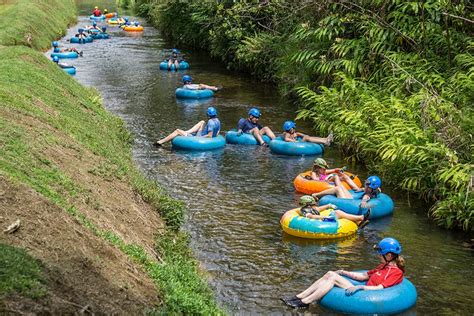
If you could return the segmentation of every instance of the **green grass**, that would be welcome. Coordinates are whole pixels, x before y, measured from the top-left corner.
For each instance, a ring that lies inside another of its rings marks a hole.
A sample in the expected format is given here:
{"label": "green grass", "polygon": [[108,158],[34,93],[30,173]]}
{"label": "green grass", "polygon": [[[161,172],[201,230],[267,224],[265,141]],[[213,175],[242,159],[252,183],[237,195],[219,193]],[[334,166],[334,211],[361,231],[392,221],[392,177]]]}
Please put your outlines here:
{"label": "green grass", "polygon": [[28,254],[26,251],[18,248],[0,243],[0,298],[12,293],[16,292],[31,298],[36,298],[44,296],[45,292],[42,284],[43,280],[41,274],[41,267],[39,262]]}
{"label": "green grass", "polygon": [[[142,265],[156,285],[165,304],[154,312],[163,313],[221,314],[206,283],[201,277],[196,262],[189,250],[188,237],[179,230],[184,218],[184,204],[171,198],[160,186],[144,177],[133,163],[131,152],[131,136],[125,128],[122,120],[105,110],[96,90],[85,88],[41,54],[26,47],[0,47],[0,99],[0,173],[29,186],[66,211],[94,233],[116,246],[132,259]],[[88,189],[75,182],[44,153],[52,146],[59,148],[72,149],[77,157],[82,157],[87,150],[100,157],[101,163],[87,171],[110,181],[115,180],[126,182],[160,213],[168,228],[165,236],[157,239],[157,251],[162,261],[158,262],[148,256],[140,246],[126,243],[112,232],[98,230],[93,218],[86,218],[73,201],[89,199]]]}
{"label": "green grass", "polygon": [[76,9],[74,0],[14,0],[14,4],[0,5],[0,45],[10,46],[19,45],[28,46],[37,49],[45,49],[49,47],[51,40],[58,38],[65,34],[65,30],[66,26],[76,21]]}

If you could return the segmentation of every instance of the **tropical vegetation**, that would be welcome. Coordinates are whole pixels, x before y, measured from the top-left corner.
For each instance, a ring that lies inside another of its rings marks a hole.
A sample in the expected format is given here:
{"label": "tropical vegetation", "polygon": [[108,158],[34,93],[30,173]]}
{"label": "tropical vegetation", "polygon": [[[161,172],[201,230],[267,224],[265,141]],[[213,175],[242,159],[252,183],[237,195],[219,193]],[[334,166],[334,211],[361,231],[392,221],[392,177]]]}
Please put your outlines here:
{"label": "tropical vegetation", "polygon": [[283,94],[301,105],[297,118],[312,121],[316,130],[323,133],[333,129],[340,146],[348,156],[365,162],[370,170],[381,175],[385,182],[419,195],[432,203],[429,214],[439,225],[472,231],[474,227],[474,202],[472,191],[473,144],[474,58],[474,43],[473,38],[474,13],[472,2],[465,0],[351,0],[319,1],[313,0],[241,1],[210,1],[136,0],[137,10],[159,27],[163,35],[174,44],[207,50],[213,58],[221,60],[228,68],[247,72],[263,80],[275,82]]}

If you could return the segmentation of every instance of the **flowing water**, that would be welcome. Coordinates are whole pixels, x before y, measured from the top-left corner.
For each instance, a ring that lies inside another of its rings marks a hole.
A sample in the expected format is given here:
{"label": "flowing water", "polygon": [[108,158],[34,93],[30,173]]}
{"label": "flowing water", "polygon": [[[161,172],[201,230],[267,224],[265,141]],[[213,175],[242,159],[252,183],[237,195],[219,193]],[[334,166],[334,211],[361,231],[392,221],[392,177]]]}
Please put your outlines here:
{"label": "flowing water", "polygon": [[[174,93],[184,72],[175,73],[159,70],[159,64],[164,58],[164,49],[173,48],[163,41],[156,29],[147,26],[144,34],[128,34],[115,27],[108,28],[113,38],[76,46],[84,51],[84,57],[69,62],[78,68],[76,79],[83,84],[97,88],[102,94],[106,108],[124,119],[128,128],[134,135],[134,159],[143,171],[164,186],[172,196],[185,202],[189,210],[185,227],[192,237],[192,249],[206,272],[217,299],[226,310],[234,314],[277,314],[290,312],[277,298],[294,294],[331,269],[372,269],[378,262],[371,246],[386,235],[400,239],[407,262],[406,276],[416,285],[419,294],[417,306],[406,314],[450,313],[473,314],[473,252],[462,246],[462,235],[439,229],[427,220],[426,206],[414,197],[383,187],[384,191],[393,197],[395,204],[394,216],[370,223],[362,232],[352,238],[335,241],[316,241],[293,238],[282,233],[279,222],[281,215],[287,210],[295,207],[299,196],[294,190],[292,183],[294,176],[310,167],[314,157],[287,157],[274,155],[266,148],[228,145],[225,149],[201,153],[176,151],[169,148],[155,148],[152,143],[177,128],[188,128],[198,121],[204,119],[207,106],[212,105],[218,109],[224,131],[233,128],[240,117],[244,117],[251,106],[258,106],[263,113],[261,121],[279,132],[284,121],[295,116],[295,108],[280,98],[273,87],[264,85],[249,77],[230,72],[218,64],[212,62],[208,56],[184,50],[191,67],[188,72],[197,82],[222,85],[224,89],[214,98],[206,102],[183,101],[176,100]],[[344,162],[341,153],[331,147],[323,156],[331,166],[347,166],[362,178],[367,176],[366,170],[360,165]],[[308,312],[332,313],[314,304]],[[61,42],[64,46],[78,26],[73,26]],[[297,125],[304,132],[312,132],[303,122]],[[79,25],[89,24],[87,17],[79,17]],[[80,13],[86,14],[90,7],[82,4]]]}

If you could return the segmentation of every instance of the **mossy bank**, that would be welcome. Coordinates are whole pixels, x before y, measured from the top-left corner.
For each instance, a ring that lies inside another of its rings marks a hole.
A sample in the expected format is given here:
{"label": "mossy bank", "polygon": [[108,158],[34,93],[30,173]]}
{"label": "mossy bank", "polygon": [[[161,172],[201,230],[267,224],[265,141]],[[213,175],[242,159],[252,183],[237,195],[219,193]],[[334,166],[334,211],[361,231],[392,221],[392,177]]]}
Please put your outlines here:
{"label": "mossy bank", "polygon": [[[98,92],[83,86],[46,58],[43,54],[25,46],[43,49],[64,32],[64,28],[74,20],[75,10],[73,1],[19,1],[0,8],[0,24],[5,21],[3,14],[10,15],[14,12],[33,12],[38,8],[45,15],[60,16],[65,18],[55,20],[56,32],[49,32],[49,24],[40,29],[34,24],[22,26],[28,19],[21,20],[18,28],[13,27],[17,20],[11,20],[9,28],[21,30],[15,35],[0,33],[0,153],[0,224],[3,230],[19,219],[21,225],[15,232],[2,234],[0,241],[0,308],[3,312],[42,313],[165,313],[221,314],[212,293],[202,276],[188,246],[188,236],[178,230],[184,218],[183,204],[171,198],[155,183],[144,178],[133,163],[131,156],[131,136],[120,119],[105,110]],[[39,30],[26,41],[22,41],[26,30]]]}

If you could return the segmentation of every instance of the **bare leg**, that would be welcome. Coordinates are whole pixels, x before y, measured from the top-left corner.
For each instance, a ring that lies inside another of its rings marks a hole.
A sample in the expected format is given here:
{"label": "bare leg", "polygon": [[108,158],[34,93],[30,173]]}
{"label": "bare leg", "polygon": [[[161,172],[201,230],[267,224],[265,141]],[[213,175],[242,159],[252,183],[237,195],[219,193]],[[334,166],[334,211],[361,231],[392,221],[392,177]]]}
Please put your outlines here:
{"label": "bare leg", "polygon": [[317,144],[327,145],[329,143],[328,138],[324,138],[311,136],[305,135],[302,140],[302,141],[306,142],[319,143]]}
{"label": "bare leg", "polygon": [[352,196],[347,189],[343,186],[342,185],[338,186],[336,185],[335,187],[328,189],[325,190],[318,193],[313,194],[314,197],[319,197],[327,195],[335,195],[339,198],[352,198]]}
{"label": "bare leg", "polygon": [[315,197],[319,197],[317,198],[327,195],[336,195],[337,192],[336,187],[332,187],[332,188],[327,189],[317,193],[311,194]]}
{"label": "bare leg", "polygon": [[338,274],[334,272],[330,271],[324,277],[328,276],[325,282],[321,282],[315,291],[314,291],[308,296],[301,298],[302,302],[308,304],[314,301],[318,301],[325,295],[335,286],[345,289],[349,288],[349,287],[353,286],[351,282]]}
{"label": "bare leg", "polygon": [[261,135],[266,135],[272,139],[272,140],[276,138],[275,134],[273,132],[269,127],[266,126],[264,127],[259,131]]}
{"label": "bare leg", "polygon": [[158,141],[157,140],[157,144],[161,145],[174,139],[175,137],[180,136],[187,136],[187,132],[179,129],[176,129],[176,130],[164,138]]}
{"label": "bare leg", "polygon": [[261,134],[260,133],[257,127],[256,127],[251,130],[250,129],[250,133],[257,139],[257,141],[260,145],[264,144],[264,141]]}
{"label": "bare leg", "polygon": [[171,58],[169,61],[168,59],[168,70],[171,70],[172,62]]}
{"label": "bare leg", "polygon": [[179,70],[179,64],[178,60],[175,60],[174,65],[175,65],[175,69],[176,71]]}
{"label": "bare leg", "polygon": [[202,120],[196,124],[190,129],[186,131],[186,133],[191,134],[201,132],[204,127],[205,123],[206,122]]}
{"label": "bare leg", "polygon": [[340,210],[335,210],[336,217],[339,219],[344,218],[342,219],[347,219],[356,223],[357,223],[363,220],[364,216],[362,215],[354,215],[346,213]]}
{"label": "bare leg", "polygon": [[209,89],[215,91],[219,90],[218,89],[216,86],[212,86],[204,84],[199,84],[199,88],[202,89]]}
{"label": "bare leg", "polygon": [[359,187],[358,187],[356,183],[346,174],[342,174],[341,176],[346,183],[349,184],[350,187],[354,190],[358,190],[361,188]]}
{"label": "bare leg", "polygon": [[175,137],[180,136],[186,136],[193,133],[196,133],[203,129],[203,127],[205,123],[205,121],[200,121],[190,129],[186,131],[180,130],[182,129],[177,129],[173,132],[164,138],[158,141],[157,140],[157,144],[161,145],[174,139]]}

